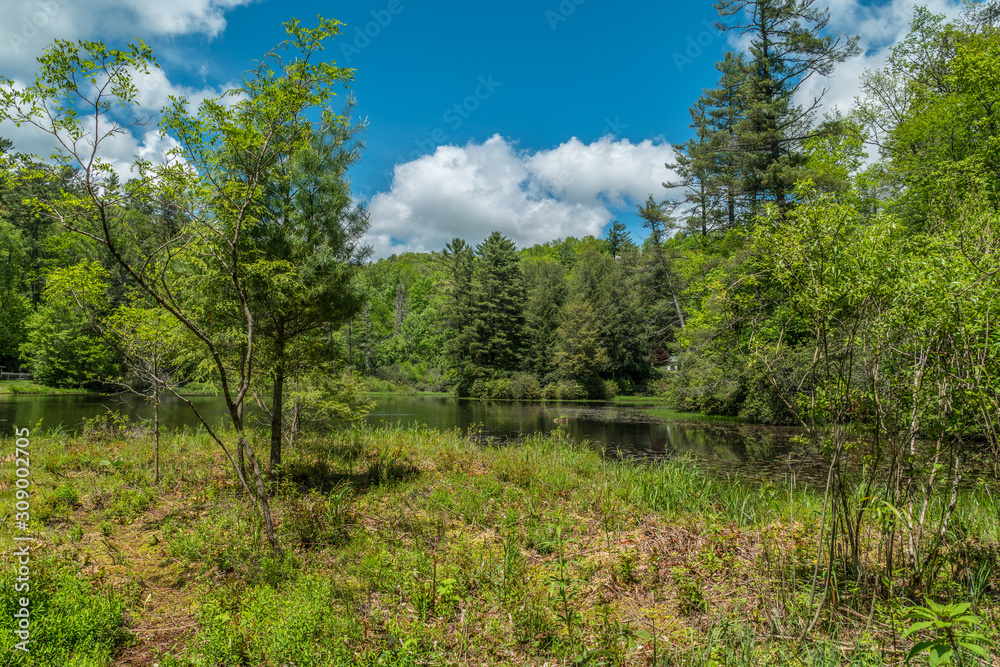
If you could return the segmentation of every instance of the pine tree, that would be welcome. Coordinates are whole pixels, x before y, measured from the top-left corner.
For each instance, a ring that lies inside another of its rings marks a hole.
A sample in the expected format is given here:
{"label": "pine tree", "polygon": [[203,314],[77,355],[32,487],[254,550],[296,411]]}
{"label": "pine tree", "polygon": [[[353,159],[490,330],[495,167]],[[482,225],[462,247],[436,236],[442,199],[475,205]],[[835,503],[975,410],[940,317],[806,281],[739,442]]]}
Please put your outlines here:
{"label": "pine tree", "polygon": [[607,234],[606,243],[609,253],[613,257],[618,257],[626,248],[634,245],[625,224],[615,220],[612,225]]}
{"label": "pine tree", "polygon": [[600,324],[592,306],[584,299],[578,297],[566,303],[562,310],[562,321],[558,329],[558,342],[554,358],[559,373],[563,378],[578,381],[583,385],[589,396],[596,397],[602,394],[602,375],[610,365],[610,359],[604,347],[601,343]]}
{"label": "pine tree", "polygon": [[553,259],[542,259],[535,261],[528,261],[523,264],[526,289],[525,316],[525,350],[524,369],[547,381],[555,369],[554,355],[557,339],[557,332],[560,322],[560,312],[567,294],[566,273],[562,265]]}
{"label": "pine tree", "polygon": [[813,120],[825,90],[803,106],[794,104],[793,97],[813,75],[828,76],[836,64],[858,53],[857,36],[843,40],[840,36],[822,35],[829,21],[829,11],[816,8],[814,0],[721,0],[714,5],[723,18],[737,17],[734,24],[718,23],[720,29],[738,31],[749,37],[750,45],[745,67],[732,73],[741,74],[741,83],[732,90],[737,93],[741,118],[734,124],[732,150],[738,151],[740,172],[739,188],[753,216],[765,202],[773,202],[783,213],[791,204],[791,194],[796,181],[806,176],[804,142],[826,130],[814,128]]}
{"label": "pine tree", "polygon": [[444,255],[449,266],[446,288],[448,296],[445,308],[445,322],[449,333],[446,345],[446,353],[459,396],[467,396],[474,380],[471,349],[474,342],[475,303],[473,287],[474,267],[474,256],[472,248],[462,239],[455,238],[445,246]]}
{"label": "pine tree", "polygon": [[470,350],[476,375],[480,377],[497,377],[516,370],[520,364],[524,335],[524,312],[525,292],[524,279],[514,242],[497,232],[493,232],[485,241],[476,247],[478,258],[475,275],[475,321],[472,325],[474,340]]}
{"label": "pine tree", "polygon": [[663,248],[664,241],[673,224],[669,215],[665,210],[665,203],[656,202],[650,194],[643,206],[637,206],[639,215],[643,221],[643,225],[651,231],[649,242],[663,276],[663,284],[667,289],[674,306],[678,325],[682,331],[685,327],[685,318],[679,299],[680,288],[673,276]]}

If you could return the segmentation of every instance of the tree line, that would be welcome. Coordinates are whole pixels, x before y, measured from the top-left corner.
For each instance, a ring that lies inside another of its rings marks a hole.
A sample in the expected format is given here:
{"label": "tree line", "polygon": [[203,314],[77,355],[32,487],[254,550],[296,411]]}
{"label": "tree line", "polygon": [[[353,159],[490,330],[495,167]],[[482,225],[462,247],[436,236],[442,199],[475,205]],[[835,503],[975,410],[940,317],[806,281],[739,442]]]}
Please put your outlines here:
{"label": "tree line", "polygon": [[607,239],[567,238],[519,250],[510,239],[496,231],[475,247],[456,237],[439,253],[409,253],[368,264],[360,280],[367,295],[365,308],[339,333],[339,344],[347,362],[359,372],[398,385],[490,398],[603,398],[647,388],[658,375],[655,362],[669,356],[668,337],[675,315],[662,288],[655,251],[635,245],[621,223],[615,223]]}
{"label": "tree line", "polygon": [[[130,383],[178,395],[181,381],[207,380],[225,397],[235,438],[214,434],[241,484],[268,514],[265,478],[252,446],[246,408],[255,401],[270,415],[270,468],[302,418],[357,416],[366,403],[345,365],[368,377],[489,398],[583,398],[641,391],[658,393],[679,409],[801,426],[810,445],[828,456],[829,558],[861,570],[865,519],[889,506],[898,514],[881,565],[891,578],[901,549],[913,586],[932,579],[937,570],[960,482],[973,464],[997,470],[1000,355],[995,320],[1000,159],[997,119],[1000,49],[996,3],[974,4],[955,22],[918,7],[909,33],[879,70],[865,73],[856,107],[820,116],[822,95],[803,100],[802,90],[857,52],[857,40],[828,34],[829,14],[810,0],[721,0],[720,27],[740,32],[748,48],[718,62],[719,79],[690,108],[692,136],[678,147],[674,181],[637,207],[648,235],[638,244],[616,223],[604,238],[564,239],[522,250],[497,232],[475,246],[456,238],[439,252],[406,255],[366,264],[367,212],[350,198],[349,168],[358,157],[357,126],[329,106],[353,73],[322,61],[318,54],[340,28],[333,20],[312,29],[290,22],[287,42],[264,58],[229,99],[208,99],[195,109],[179,98],[162,111],[161,127],[179,146],[162,165],[138,159],[124,182],[100,155],[101,143],[143,124],[132,77],[157,65],[141,41],[119,51],[94,42],[56,42],[43,58],[34,84],[0,86],[6,117],[48,131],[59,151],[48,161],[4,149],[0,263],[0,365],[26,363],[41,381],[65,385]],[[871,464],[859,470],[844,461],[864,440]],[[80,98],[89,100],[100,124],[77,113]],[[661,370],[671,355],[681,362],[677,373]]]}

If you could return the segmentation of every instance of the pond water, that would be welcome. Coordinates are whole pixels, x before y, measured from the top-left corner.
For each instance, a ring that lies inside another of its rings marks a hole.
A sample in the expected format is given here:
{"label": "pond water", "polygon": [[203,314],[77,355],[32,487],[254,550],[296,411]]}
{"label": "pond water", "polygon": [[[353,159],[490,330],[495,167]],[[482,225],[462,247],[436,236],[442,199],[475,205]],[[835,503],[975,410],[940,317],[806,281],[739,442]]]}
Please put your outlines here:
{"label": "pond water", "polygon": [[[760,479],[786,478],[793,473],[801,480],[822,478],[823,472],[818,460],[790,442],[798,430],[737,423],[677,418],[663,419],[649,413],[656,405],[642,404],[477,401],[444,396],[404,395],[375,395],[376,408],[365,418],[369,425],[423,425],[442,430],[457,428],[484,441],[510,441],[531,433],[560,431],[608,456],[635,459],[656,459],[683,454],[695,455],[699,465],[720,473]],[[112,410],[134,419],[152,419],[152,408],[140,397],[131,394],[111,395],[58,394],[54,395],[0,395],[0,433],[10,435],[15,427],[79,429],[83,421]],[[190,409],[174,397],[164,397],[161,407],[161,421],[165,428],[197,428],[200,424]],[[209,422],[222,423],[227,415],[223,399],[213,396],[190,397]]]}

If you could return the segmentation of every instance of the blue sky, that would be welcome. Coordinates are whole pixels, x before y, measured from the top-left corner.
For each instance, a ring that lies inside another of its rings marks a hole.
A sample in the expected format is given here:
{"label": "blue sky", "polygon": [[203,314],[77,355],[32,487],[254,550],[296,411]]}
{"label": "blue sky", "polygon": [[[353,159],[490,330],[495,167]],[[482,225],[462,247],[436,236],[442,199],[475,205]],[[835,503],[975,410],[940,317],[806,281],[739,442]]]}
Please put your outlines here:
{"label": "blue sky", "polygon": [[[357,99],[356,115],[368,119],[366,152],[351,177],[356,195],[369,203],[372,216],[371,242],[379,256],[406,250],[436,250],[455,235],[476,243],[497,228],[523,245],[571,235],[601,234],[614,218],[627,222],[636,238],[643,236],[633,206],[650,193],[661,199],[670,194],[658,184],[671,176],[663,164],[672,158],[671,144],[688,138],[688,106],[717,79],[714,65],[725,49],[739,48],[738,35],[714,30],[715,12],[710,2],[661,3],[596,0],[512,0],[504,3],[415,0],[356,0],[349,2],[189,0],[149,5],[145,0],[94,0],[83,6],[70,0],[0,1],[8,32],[0,50],[0,72],[22,82],[31,75],[34,59],[53,37],[100,39],[112,43],[139,36],[153,46],[164,72],[143,84],[151,109],[173,92],[197,98],[231,86],[253,62],[283,38],[282,22],[295,17],[310,25],[318,14],[344,22],[343,33],[328,48],[327,57],[357,70],[351,88]],[[862,70],[879,65],[890,45],[904,35],[914,2],[905,0],[877,3],[836,0],[830,3],[834,30],[861,34],[866,53],[841,67],[832,80],[814,85],[803,96],[829,86],[826,101],[847,109]],[[121,145],[118,159],[126,162],[131,154],[154,155],[170,142],[137,135]],[[40,137],[4,125],[0,133],[13,138],[19,150],[46,152]],[[932,0],[932,9],[954,15],[957,8],[946,0]]]}

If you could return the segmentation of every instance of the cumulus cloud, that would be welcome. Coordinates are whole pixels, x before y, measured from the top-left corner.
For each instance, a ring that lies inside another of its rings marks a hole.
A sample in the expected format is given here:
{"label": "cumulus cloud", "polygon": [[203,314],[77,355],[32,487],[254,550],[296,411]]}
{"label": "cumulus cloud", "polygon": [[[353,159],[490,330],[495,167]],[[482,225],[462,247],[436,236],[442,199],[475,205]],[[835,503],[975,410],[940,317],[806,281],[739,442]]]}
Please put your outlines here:
{"label": "cumulus cloud", "polygon": [[455,236],[477,244],[495,229],[523,246],[567,236],[599,235],[613,217],[609,209],[645,199],[648,194],[662,192],[662,183],[673,177],[664,165],[675,158],[669,144],[647,140],[637,144],[605,137],[588,145],[574,138],[550,150],[523,151],[497,134],[483,143],[438,147],[435,153],[395,166],[391,190],[375,195],[370,204],[371,227],[368,239],[378,256],[409,251],[439,250]]}
{"label": "cumulus cloud", "polygon": [[806,104],[827,89],[822,101],[825,109],[836,108],[845,113],[853,107],[854,99],[858,94],[862,74],[867,70],[876,70],[884,64],[894,45],[907,36],[915,7],[925,6],[933,13],[945,15],[949,19],[957,19],[963,10],[963,4],[949,0],[894,0],[880,4],[871,4],[858,0],[830,0],[829,5],[831,18],[829,28],[843,35],[858,35],[861,54],[839,65],[831,78],[813,77],[799,92],[799,103]]}
{"label": "cumulus cloud", "polygon": [[233,8],[250,4],[251,0],[174,0],[170,2],[150,2],[146,0],[89,0],[82,2],[75,0],[2,0],[1,5],[5,23],[0,33],[0,40],[4,48],[0,49],[0,69],[7,77],[24,80],[34,71],[36,58],[55,38],[77,40],[82,38],[108,40],[130,40],[140,35],[147,39],[199,33],[213,38],[226,28],[225,13]]}
{"label": "cumulus cloud", "polygon": [[[235,7],[248,4],[253,0],[179,0],[169,3],[149,2],[145,0],[91,0],[85,3],[66,0],[0,0],[6,20],[0,34],[0,72],[20,86],[34,79],[37,63],[36,59],[56,38],[68,40],[92,39],[114,42],[129,41],[140,35],[147,41],[187,34],[200,34],[214,38],[226,28],[225,13]],[[155,129],[157,112],[168,102],[169,96],[185,97],[193,107],[206,98],[218,96],[228,86],[199,88],[179,85],[171,81],[164,69],[153,69],[147,74],[133,73],[142,114],[148,117],[150,123],[129,133],[118,135],[103,143],[102,157],[108,159],[122,177],[128,177],[130,165],[136,156],[160,162],[166,151],[177,145],[172,139],[161,137]],[[46,156],[54,150],[54,141],[50,135],[27,125],[18,128],[8,121],[0,124],[0,135],[11,138],[19,152]],[[128,122],[133,119],[121,117],[121,121]]]}

